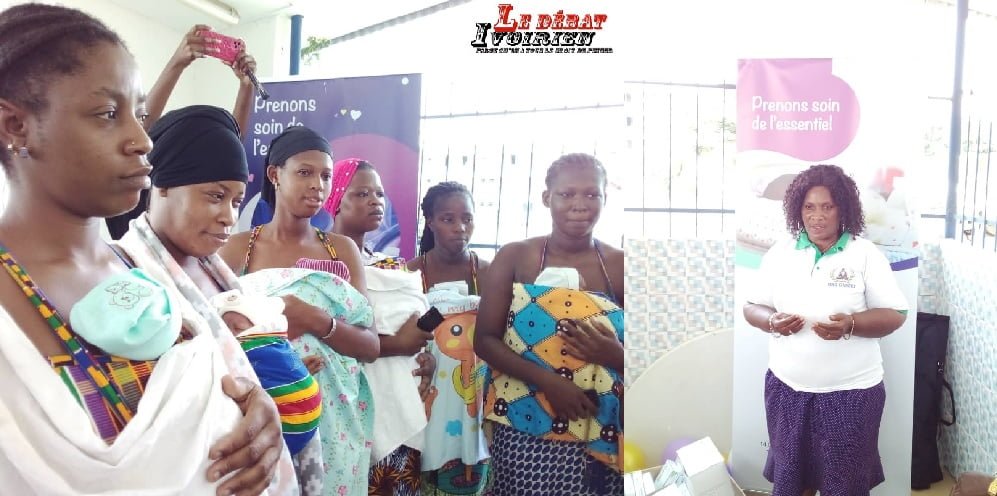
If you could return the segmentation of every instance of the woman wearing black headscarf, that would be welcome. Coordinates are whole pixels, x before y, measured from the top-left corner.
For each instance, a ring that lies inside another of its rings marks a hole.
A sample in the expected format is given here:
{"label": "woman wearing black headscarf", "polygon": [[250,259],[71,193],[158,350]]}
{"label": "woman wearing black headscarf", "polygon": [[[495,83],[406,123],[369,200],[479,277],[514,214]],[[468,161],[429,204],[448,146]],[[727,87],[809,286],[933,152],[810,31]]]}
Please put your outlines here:
{"label": "woman wearing black headscarf", "polygon": [[[230,339],[221,338],[232,334],[209,299],[219,293],[240,288],[234,275],[215,253],[225,244],[235,223],[248,178],[248,168],[236,121],[229,112],[217,107],[198,105],[166,113],[148,132],[154,143],[154,152],[150,153],[152,188],[135,211],[129,214],[129,228],[118,244],[138,266],[150,272],[158,281],[179,291],[192,308],[193,315],[183,317],[195,331],[210,332],[229,346],[222,349],[230,361],[242,366],[238,372],[253,382],[246,395],[266,395],[241,348]],[[289,455],[281,440],[280,425],[277,421],[275,430],[268,424],[264,444],[254,442],[244,454],[257,453],[268,466],[277,463],[284,472],[285,487],[275,490],[278,494],[296,493],[298,489],[292,481],[297,480],[304,482],[317,477],[321,470],[318,437],[311,449],[306,448],[297,455],[298,474],[295,478]],[[312,488],[302,486],[303,493]]]}

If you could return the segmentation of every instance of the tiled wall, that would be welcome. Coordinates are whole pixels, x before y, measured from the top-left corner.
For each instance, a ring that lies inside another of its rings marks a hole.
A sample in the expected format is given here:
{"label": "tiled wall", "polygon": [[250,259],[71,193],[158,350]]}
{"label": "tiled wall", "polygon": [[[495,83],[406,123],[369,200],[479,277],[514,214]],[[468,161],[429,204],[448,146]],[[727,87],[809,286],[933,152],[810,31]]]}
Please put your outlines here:
{"label": "tiled wall", "polygon": [[[952,242],[922,246],[918,311],[951,315],[948,376],[954,387],[959,417],[957,426],[942,429],[942,459],[950,471],[957,474],[967,470],[990,472],[997,470],[997,303],[997,255]],[[630,239],[626,241],[627,309],[627,358],[626,381],[630,383],[667,351],[696,336],[733,326],[734,241],[678,240],[644,240]]]}
{"label": "tiled wall", "polygon": [[626,261],[627,335],[626,380],[628,385],[664,353],[689,339],[705,333],[733,327],[734,242],[710,240],[648,240],[628,239],[625,245]]}
{"label": "tiled wall", "polygon": [[997,469],[997,302],[997,254],[949,241],[941,243],[936,260],[940,262],[941,284],[939,290],[939,308],[950,315],[950,333],[948,347],[948,377],[953,386],[958,417],[956,425],[942,428],[942,450],[943,462],[950,471],[956,474],[970,470],[992,473]]}

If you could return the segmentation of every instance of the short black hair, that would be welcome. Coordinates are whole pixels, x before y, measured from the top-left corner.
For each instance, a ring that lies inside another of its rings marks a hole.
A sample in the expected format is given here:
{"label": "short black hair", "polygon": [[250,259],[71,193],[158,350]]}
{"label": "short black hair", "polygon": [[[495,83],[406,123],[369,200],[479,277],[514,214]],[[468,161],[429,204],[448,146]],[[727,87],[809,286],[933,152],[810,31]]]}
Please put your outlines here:
{"label": "short black hair", "polygon": [[[79,10],[57,6],[34,3],[13,6],[0,13],[0,97],[23,106],[31,112],[40,113],[47,108],[46,92],[51,82],[59,77],[76,74],[85,66],[80,52],[104,42],[126,46],[120,37],[99,20]],[[10,152],[0,146],[0,163],[8,167],[11,157]]]}
{"label": "short black hair", "polygon": [[854,180],[839,167],[834,165],[822,164],[814,165],[797,175],[788,187],[783,202],[787,228],[794,237],[804,229],[802,214],[803,203],[807,193],[816,186],[824,186],[829,190],[833,201],[838,209],[838,216],[840,225],[835,227],[853,234],[858,235],[864,233],[865,221],[857,185]]}
{"label": "short black hair", "polygon": [[428,189],[421,203],[421,210],[425,221],[425,225],[420,239],[419,248],[419,254],[424,255],[430,251],[435,245],[435,241],[433,233],[429,227],[430,220],[435,213],[436,203],[443,198],[453,194],[464,194],[473,201],[473,197],[467,187],[460,183],[451,181],[447,181],[435,185]]}
{"label": "short black hair", "polygon": [[593,168],[598,172],[602,179],[602,188],[607,187],[608,179],[606,169],[600,161],[591,155],[583,153],[573,153],[561,156],[551,164],[548,168],[545,180],[546,188],[550,188],[557,175],[561,173],[564,168],[580,168],[589,167]]}

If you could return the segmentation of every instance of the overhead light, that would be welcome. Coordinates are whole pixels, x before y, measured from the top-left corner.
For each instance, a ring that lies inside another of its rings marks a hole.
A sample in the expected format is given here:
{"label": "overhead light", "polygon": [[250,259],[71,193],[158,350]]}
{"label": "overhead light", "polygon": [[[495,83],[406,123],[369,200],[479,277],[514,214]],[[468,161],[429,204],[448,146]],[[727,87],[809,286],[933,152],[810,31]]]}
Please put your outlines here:
{"label": "overhead light", "polygon": [[182,2],[222,21],[234,25],[240,23],[240,17],[238,12],[231,6],[216,0],[181,0]]}

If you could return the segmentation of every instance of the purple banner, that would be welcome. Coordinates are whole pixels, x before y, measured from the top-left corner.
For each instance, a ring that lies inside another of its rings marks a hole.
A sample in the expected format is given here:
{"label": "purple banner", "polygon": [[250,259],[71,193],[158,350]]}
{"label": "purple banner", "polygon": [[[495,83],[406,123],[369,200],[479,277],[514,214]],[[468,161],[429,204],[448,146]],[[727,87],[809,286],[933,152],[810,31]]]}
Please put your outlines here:
{"label": "purple banner", "polygon": [[[407,258],[414,256],[418,221],[418,154],[421,90],[421,76],[417,74],[264,83],[271,96],[269,100],[256,99],[245,143],[250,172],[250,180],[238,227],[240,232],[268,222],[272,219],[271,207],[258,197],[265,176],[264,162],[270,140],[291,126],[304,125],[323,135],[331,144],[334,160],[354,157],[370,161],[379,173],[386,192],[386,210],[384,220],[377,231],[368,234],[367,241],[372,249]],[[332,229],[332,218],[322,209],[312,220],[312,224],[324,230]]]}

